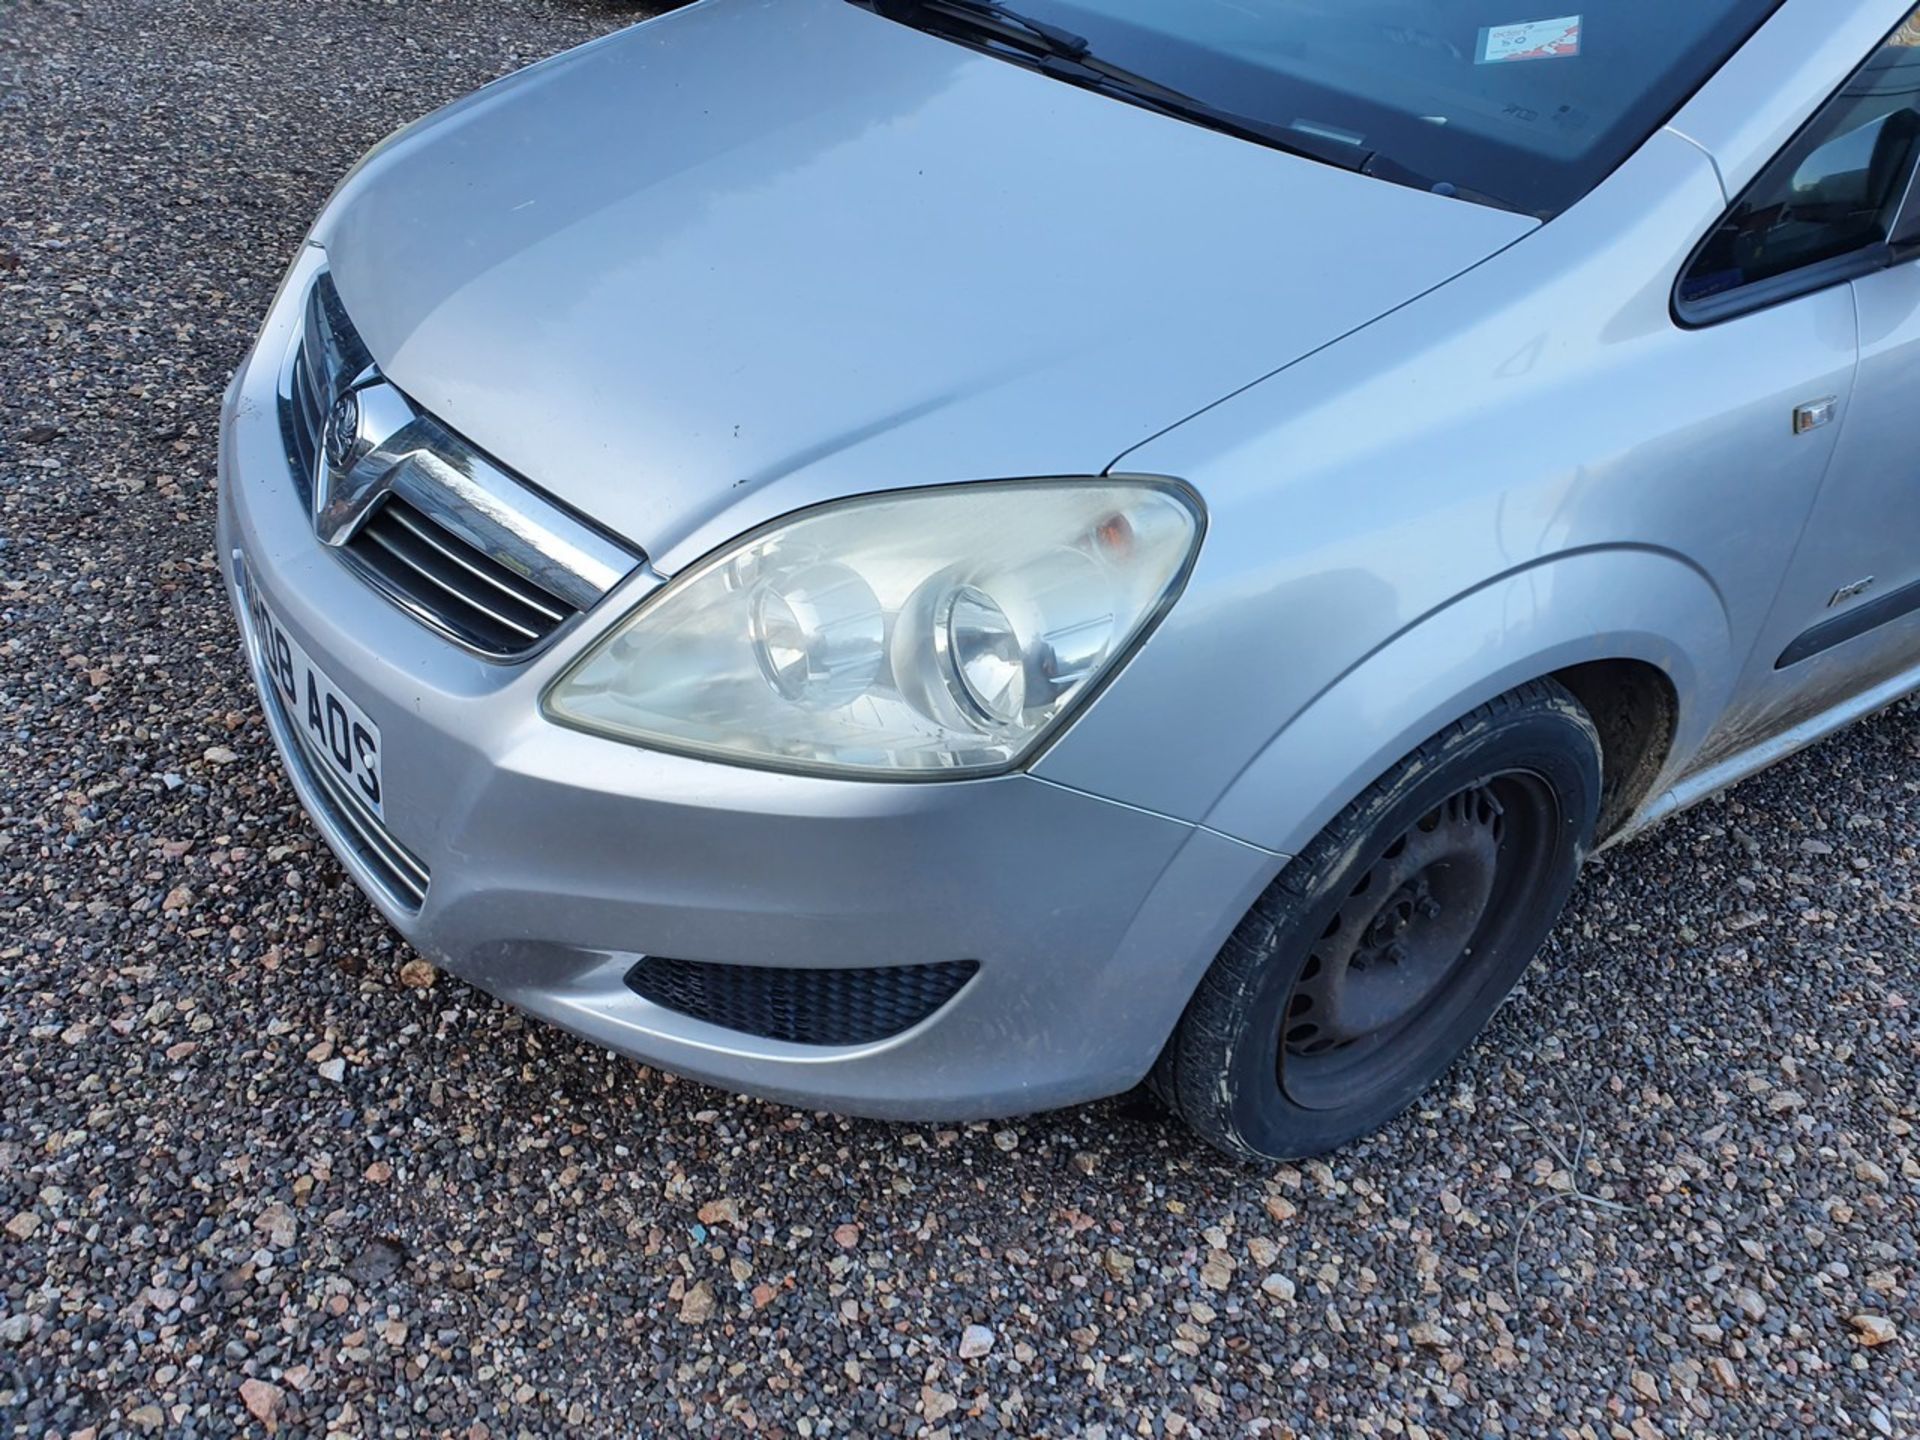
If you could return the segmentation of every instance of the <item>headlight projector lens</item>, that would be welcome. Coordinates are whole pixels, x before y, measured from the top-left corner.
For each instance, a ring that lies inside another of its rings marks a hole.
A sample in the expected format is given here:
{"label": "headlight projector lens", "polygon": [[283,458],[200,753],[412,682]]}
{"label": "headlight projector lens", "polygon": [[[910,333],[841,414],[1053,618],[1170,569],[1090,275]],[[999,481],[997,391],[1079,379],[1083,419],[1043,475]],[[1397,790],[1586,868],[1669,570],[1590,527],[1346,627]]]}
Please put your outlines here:
{"label": "headlight projector lens", "polygon": [[979,718],[1000,727],[1015,724],[1024,712],[1026,689],[1023,649],[1009,619],[992,598],[976,587],[968,586],[958,590],[950,602],[940,635],[949,669],[949,682],[962,705]]}
{"label": "headlight projector lens", "polygon": [[886,625],[872,590],[860,577],[841,565],[816,564],[783,581],[764,580],[753,590],[750,629],[762,675],[783,698],[811,710],[829,710],[851,703],[870,687],[881,665]]}

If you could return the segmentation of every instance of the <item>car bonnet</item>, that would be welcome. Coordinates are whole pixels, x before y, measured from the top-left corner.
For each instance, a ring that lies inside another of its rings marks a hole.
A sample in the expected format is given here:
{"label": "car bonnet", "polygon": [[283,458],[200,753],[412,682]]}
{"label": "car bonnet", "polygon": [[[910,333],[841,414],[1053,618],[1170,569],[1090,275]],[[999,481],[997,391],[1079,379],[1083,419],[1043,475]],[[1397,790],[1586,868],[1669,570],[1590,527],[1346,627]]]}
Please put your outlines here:
{"label": "car bonnet", "polygon": [[398,137],[344,184],[317,231],[348,310],[387,377],[475,443],[566,503],[644,547],[668,573],[747,525],[835,495],[971,479],[1097,472],[1149,436],[1440,284],[1527,233],[1534,221],[1303,160],[1096,94],[889,21],[841,0],[709,0],[514,76]]}

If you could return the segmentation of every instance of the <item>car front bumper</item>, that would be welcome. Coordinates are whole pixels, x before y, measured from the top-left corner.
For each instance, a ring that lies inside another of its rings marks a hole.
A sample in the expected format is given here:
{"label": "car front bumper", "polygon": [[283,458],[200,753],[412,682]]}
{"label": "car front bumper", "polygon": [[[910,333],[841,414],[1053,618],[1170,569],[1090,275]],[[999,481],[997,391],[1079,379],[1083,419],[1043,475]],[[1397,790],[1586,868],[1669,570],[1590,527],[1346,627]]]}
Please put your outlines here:
{"label": "car front bumper", "polygon": [[[348,870],[397,930],[441,966],[522,1009],[622,1053],[728,1088],[852,1113],[937,1120],[1007,1115],[1081,1101],[1128,1088],[1146,1073],[1218,945],[1280,864],[1278,856],[1187,824],[1021,774],[955,783],[873,783],[781,774],[649,751],[557,727],[540,717],[537,695],[568,659],[655,580],[632,580],[548,651],[516,666],[485,662],[429,632],[381,597],[320,542],[290,481],[276,400],[288,323],[278,315],[228,391],[220,433],[218,552],[239,614],[240,563],[288,632],[381,728],[386,830],[432,877],[417,908],[386,881],[269,701],[270,727],[303,805]],[[861,968],[971,959],[980,969],[954,998],[914,1028],[874,1043],[842,1047],[786,1043],[726,1029],[643,1000],[624,979],[641,955],[738,965]]]}

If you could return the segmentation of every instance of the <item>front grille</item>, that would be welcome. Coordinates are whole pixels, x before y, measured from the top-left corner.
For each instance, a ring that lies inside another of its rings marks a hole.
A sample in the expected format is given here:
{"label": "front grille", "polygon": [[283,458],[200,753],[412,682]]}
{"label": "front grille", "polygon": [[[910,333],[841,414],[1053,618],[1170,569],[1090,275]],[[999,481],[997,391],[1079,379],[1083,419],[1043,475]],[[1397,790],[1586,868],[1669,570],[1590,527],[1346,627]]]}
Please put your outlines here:
{"label": "front grille", "polygon": [[806,1045],[843,1046],[871,1043],[896,1035],[920,1023],[952,999],[979,968],[973,960],[910,966],[855,969],[800,969],[723,964],[645,957],[626,975],[626,985],[647,1001],[720,1027],[764,1038]]}
{"label": "front grille", "polygon": [[308,361],[303,343],[292,366],[289,380],[293,404],[283,409],[283,427],[288,443],[290,463],[296,487],[304,502],[311,504],[312,480],[318,456],[319,440],[326,413],[332,401],[320,392],[321,381],[317,379]]}
{"label": "front grille", "polygon": [[280,388],[281,425],[295,488],[310,513],[326,483],[323,436],[331,409],[351,390],[364,399],[377,392],[401,403],[406,423],[380,441],[389,468],[368,496],[370,507],[331,535],[332,547],[370,583],[420,622],[491,660],[524,657],[589,608],[636,565],[638,557],[540,494],[409,402],[383,380],[346,312],[330,275],[323,269],[311,284],[302,313],[300,332],[289,352]]}
{"label": "front grille", "polygon": [[371,356],[346,314],[329,273],[320,272],[308,295],[300,330],[289,364],[282,407],[282,426],[297,492],[310,507],[325,418],[340,396],[371,369]]}
{"label": "front grille", "polygon": [[358,529],[344,550],[403,606],[471,648],[493,655],[511,655],[538,645],[578,611],[567,602],[518,575],[453,534],[398,495],[389,495]]}

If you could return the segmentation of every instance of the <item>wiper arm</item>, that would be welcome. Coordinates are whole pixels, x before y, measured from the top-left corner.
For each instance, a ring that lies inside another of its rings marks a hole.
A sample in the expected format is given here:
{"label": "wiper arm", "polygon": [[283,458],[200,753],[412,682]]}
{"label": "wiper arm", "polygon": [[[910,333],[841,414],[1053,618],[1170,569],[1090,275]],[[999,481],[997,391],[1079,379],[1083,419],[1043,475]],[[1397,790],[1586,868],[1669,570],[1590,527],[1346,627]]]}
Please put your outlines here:
{"label": "wiper arm", "polygon": [[[1078,62],[1091,76],[1080,83],[1116,94],[1139,105],[1284,152],[1362,174],[1376,160],[1376,152],[1360,144],[1323,136],[1293,127],[1277,125],[1217,107],[1195,97],[1085,57]],[[1049,73],[1061,73],[1049,65]]]}
{"label": "wiper arm", "polygon": [[1230,111],[1117,65],[1099,56],[1086,38],[1016,10],[1001,0],[854,0],[884,16],[909,24],[929,21],[1025,52],[1026,60],[1044,73],[1224,133],[1307,159],[1400,184],[1504,209],[1519,210],[1501,199],[1431,180],[1363,143],[1270,122]]}
{"label": "wiper arm", "polygon": [[864,0],[879,14],[908,23],[932,18],[937,24],[981,32],[984,37],[1026,50],[1035,66],[1060,79],[1108,92],[1141,105],[1295,155],[1358,172],[1375,159],[1373,150],[1231,112],[1107,61],[1096,54],[1087,39],[1042,20],[1027,16],[997,0]]}
{"label": "wiper arm", "polygon": [[1043,20],[1025,15],[997,0],[872,0],[872,8],[893,18],[902,18],[902,12],[911,13],[934,9],[992,20],[1020,31],[1040,43],[1045,54],[1078,61],[1089,54],[1090,44],[1085,38]]}

